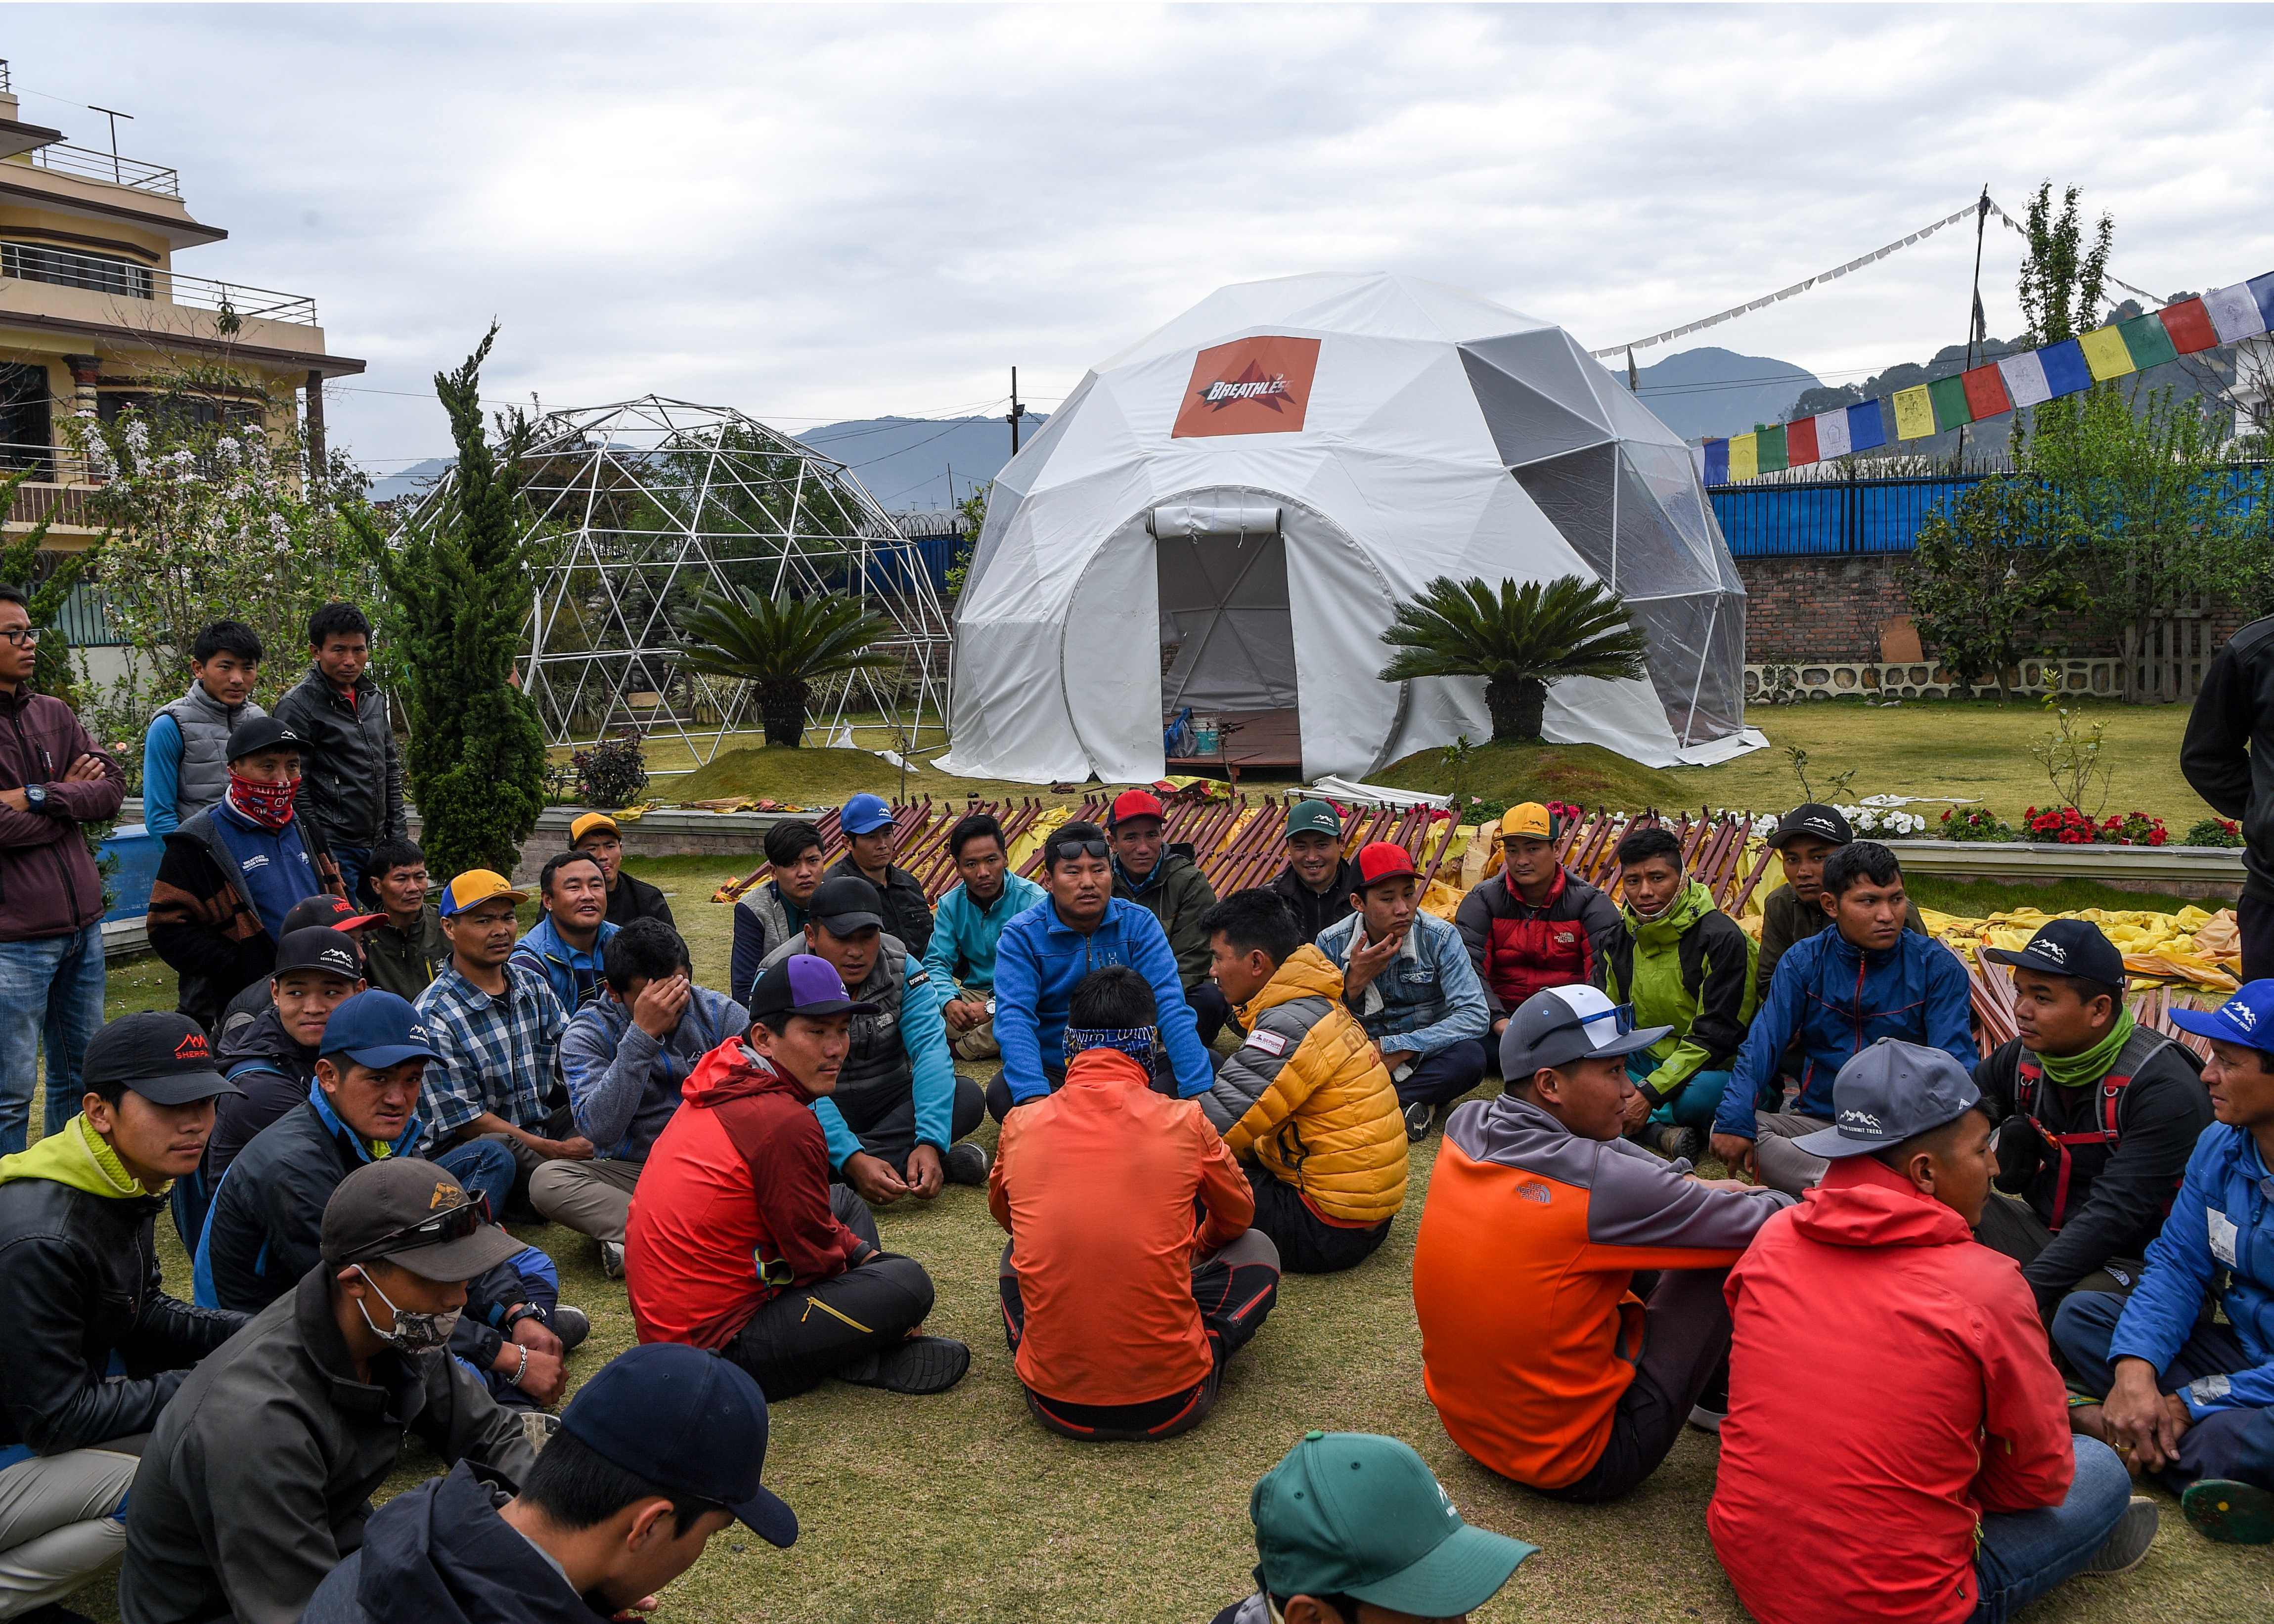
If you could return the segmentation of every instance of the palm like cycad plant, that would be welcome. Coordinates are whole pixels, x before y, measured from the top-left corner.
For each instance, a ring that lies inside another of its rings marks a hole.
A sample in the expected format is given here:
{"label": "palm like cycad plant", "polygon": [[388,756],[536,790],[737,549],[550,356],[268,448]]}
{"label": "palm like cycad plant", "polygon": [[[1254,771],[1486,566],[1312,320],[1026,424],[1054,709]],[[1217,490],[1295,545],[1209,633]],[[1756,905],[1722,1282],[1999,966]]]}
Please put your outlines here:
{"label": "palm like cycad plant", "polygon": [[889,666],[892,657],[872,647],[892,631],[889,623],[851,598],[772,598],[751,591],[704,595],[683,618],[681,628],[689,640],[684,657],[689,666],[709,674],[749,681],[755,686],[767,746],[794,748],[802,745],[814,683],[829,677]]}
{"label": "palm like cycad plant", "polygon": [[1540,740],[1547,687],[1564,677],[1638,679],[1645,670],[1646,637],[1629,623],[1621,595],[1604,583],[1567,575],[1545,583],[1503,581],[1496,588],[1481,579],[1433,579],[1417,601],[1400,605],[1382,641],[1397,650],[1380,675],[1389,682],[1430,677],[1484,677],[1495,743]]}

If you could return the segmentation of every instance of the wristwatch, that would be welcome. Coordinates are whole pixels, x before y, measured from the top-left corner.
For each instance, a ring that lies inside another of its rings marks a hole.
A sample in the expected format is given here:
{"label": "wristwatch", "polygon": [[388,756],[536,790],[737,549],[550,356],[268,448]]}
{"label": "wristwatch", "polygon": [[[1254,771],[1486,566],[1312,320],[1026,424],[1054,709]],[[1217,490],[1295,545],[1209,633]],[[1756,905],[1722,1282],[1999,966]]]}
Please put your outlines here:
{"label": "wristwatch", "polygon": [[36,783],[26,786],[24,791],[28,812],[52,816],[59,808],[51,801],[44,786]]}

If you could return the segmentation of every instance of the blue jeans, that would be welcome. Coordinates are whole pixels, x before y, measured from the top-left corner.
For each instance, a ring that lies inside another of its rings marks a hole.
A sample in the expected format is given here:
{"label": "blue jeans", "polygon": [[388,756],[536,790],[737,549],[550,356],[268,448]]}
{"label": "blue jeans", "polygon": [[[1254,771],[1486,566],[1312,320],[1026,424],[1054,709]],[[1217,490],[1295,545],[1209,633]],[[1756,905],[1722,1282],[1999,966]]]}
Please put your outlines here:
{"label": "blue jeans", "polygon": [[2022,1607],[2078,1573],[2106,1539],[2127,1507],[2131,1489],[2129,1475],[2116,1453],[2097,1440],[2080,1435],[2073,1438],[2075,1464],[2072,1485],[2060,1506],[2019,1513],[1984,1514],[1976,1564],[1981,1598],[1972,1624],[2001,1624]]}
{"label": "blue jeans", "polygon": [[0,1155],[26,1148],[31,1098],[36,1076],[35,1056],[43,1045],[46,1056],[45,1132],[56,1133],[81,1109],[80,1070],[86,1047],[103,1023],[105,967],[100,923],[75,934],[26,941],[0,943]]}
{"label": "blue jeans", "polygon": [[344,883],[347,898],[360,908],[365,903],[361,894],[362,881],[369,862],[371,848],[335,846],[328,848]]}
{"label": "blue jeans", "polygon": [[517,1175],[517,1164],[510,1149],[495,1140],[478,1139],[430,1154],[427,1159],[451,1174],[471,1198],[486,1198],[492,1221],[501,1222]]}
{"label": "blue jeans", "polygon": [[[2236,1408],[2215,1411],[2191,1424],[2180,1436],[2177,1460],[2156,1473],[2157,1480],[2176,1494],[2200,1477],[2230,1478],[2274,1489],[2274,1410]],[[2108,1350],[2127,1299],[2115,1293],[2074,1292],[2064,1300],[2054,1318],[2052,1335],[2088,1393],[2104,1398],[2113,1384],[2113,1362]],[[2157,1380],[2159,1391],[2172,1393],[2205,1377],[2242,1372],[2256,1363],[2229,1327],[2206,1321],[2199,1322]]]}
{"label": "blue jeans", "polygon": [[[1648,1120],[1654,1124],[1676,1124],[1708,1133],[1731,1074],[1726,1070],[1697,1071],[1672,1096],[1653,1109]],[[1658,1063],[1645,1053],[1629,1057],[1628,1074],[1638,1085],[1657,1069]]]}

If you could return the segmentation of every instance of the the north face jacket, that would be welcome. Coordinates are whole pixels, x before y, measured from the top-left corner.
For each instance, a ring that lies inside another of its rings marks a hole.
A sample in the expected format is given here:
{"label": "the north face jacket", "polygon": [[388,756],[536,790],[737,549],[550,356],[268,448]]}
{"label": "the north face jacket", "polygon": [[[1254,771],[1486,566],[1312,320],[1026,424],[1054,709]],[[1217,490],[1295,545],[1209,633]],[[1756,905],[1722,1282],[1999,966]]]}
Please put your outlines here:
{"label": "the north face jacket", "polygon": [[1393,1085],[1375,1045],[1342,1002],[1343,974],[1314,946],[1306,944],[1279,966],[1270,983],[1234,1013],[1248,1035],[1239,1049],[1224,1058],[1210,1089],[1199,1097],[1204,1111],[1234,1155],[1250,1154],[1279,1181],[1293,1186],[1317,1216],[1344,1227],[1369,1227],[1388,1222],[1402,1208],[1408,1180],[1408,1139]]}
{"label": "the north face jacket", "polygon": [[1490,876],[1465,894],[1457,911],[1457,921],[1495,1019],[1507,1015],[1534,993],[1552,987],[1600,981],[1600,959],[1619,926],[1617,911],[1605,892],[1561,869],[1546,901],[1537,909],[1525,903],[1501,872]]}
{"label": "the north face jacket", "polygon": [[[117,764],[98,750],[68,705],[20,684],[12,691],[0,691],[0,791],[41,784],[69,817],[0,808],[0,942],[34,940],[74,934],[100,921],[104,912],[103,886],[79,825],[116,817],[124,798],[124,776]],[[64,775],[81,755],[94,755],[102,764],[103,777],[89,782],[64,782]]]}
{"label": "the north face jacket", "polygon": [[1751,1139],[1758,1132],[1756,1112],[1777,1085],[1781,1058],[1796,1040],[1801,1049],[1800,1092],[1792,1110],[1831,1120],[1833,1080],[1845,1062],[1884,1036],[1943,1049],[1970,1071],[1980,1055],[1969,1026],[1970,995],[1965,967],[1950,951],[1931,938],[1903,931],[1890,950],[1866,952],[1834,929],[1796,944],[1786,955],[1752,1022],[1716,1116],[1713,1131]]}
{"label": "the north face jacket", "polygon": [[599,1616],[575,1590],[549,1557],[497,1513],[512,1496],[502,1476],[461,1460],[445,1477],[428,1480],[395,1497],[373,1513],[365,1528],[363,1542],[318,1586],[300,1624],[592,1624]]}
{"label": "the north face jacket", "polygon": [[1209,940],[1200,926],[1201,916],[1217,901],[1214,891],[1194,861],[1190,845],[1164,846],[1157,864],[1141,884],[1129,880],[1117,858],[1113,863],[1114,896],[1133,902],[1155,915],[1168,939],[1183,983],[1189,989],[1208,978],[1210,960]]}
{"label": "the north face jacket", "polygon": [[1747,934],[1715,906],[1707,887],[1692,879],[1664,915],[1645,921],[1630,907],[1622,908],[1622,925],[1604,952],[1604,989],[1615,1003],[1632,1003],[1637,1026],[1670,1026],[1674,1030],[1646,1051],[1656,1065],[1640,1086],[1653,1106],[1674,1095],[1698,1071],[1727,1069],[1743,1041],[1755,1006],[1754,944]]}
{"label": "the north face jacket", "polygon": [[393,734],[388,698],[365,674],[344,695],[312,664],[304,679],[279,699],[275,715],[301,737],[305,748],[298,805],[325,844],[366,850],[384,840],[406,838],[403,767]]}
{"label": "the north face jacket", "polygon": [[1975,1243],[1963,1218],[1868,1155],[1838,1160],[1800,1206],[1769,1220],[1730,1272],[1724,1289],[1733,1318],[1728,1410],[1707,1529],[1745,1610],[1762,1624],[1845,1624],[1864,1619],[1905,1624],[1959,1624],[1977,1613],[1976,1536],[1981,1514],[2023,1512],[2061,1502],[2074,1469],[2063,1393],[2035,1306],[2014,1261]]}
{"label": "the north face jacket", "polygon": [[[1487,1002],[1457,928],[1430,914],[1418,912],[1398,951],[1366,987],[1353,1008],[1367,1032],[1386,1050],[1402,1050],[1426,1058],[1457,1043],[1487,1037],[1491,1019]],[[1321,932],[1314,944],[1339,970],[1346,970],[1354,942],[1362,926],[1362,917],[1355,914]]]}
{"label": "the north face jacket", "polygon": [[1540,1489],[1562,1487],[1584,1476],[1600,1456],[1643,1343],[1645,1307],[1630,1286],[1637,1270],[1728,1267],[1789,1197],[1766,1189],[1738,1193],[1708,1188],[1690,1177],[1687,1162],[1668,1162],[1623,1139],[1602,1142],[1574,1136],[1548,1111],[1512,1093],[1458,1106],[1449,1118],[1417,1237],[1412,1278],[1427,1390],[1453,1441],[1495,1472]]}
{"label": "the north face jacket", "polygon": [[[945,1152],[952,1143],[956,1078],[942,1013],[944,988],[895,936],[885,931],[875,963],[853,998],[877,1005],[876,1013],[851,1017],[851,1045],[832,1095],[813,1102],[828,1142],[831,1164],[838,1168],[863,1147],[839,1107],[842,1100],[863,1119],[873,1122],[889,1107],[879,1102],[914,1097],[916,1140]],[[802,940],[777,946],[764,963],[768,969],[806,950]]]}

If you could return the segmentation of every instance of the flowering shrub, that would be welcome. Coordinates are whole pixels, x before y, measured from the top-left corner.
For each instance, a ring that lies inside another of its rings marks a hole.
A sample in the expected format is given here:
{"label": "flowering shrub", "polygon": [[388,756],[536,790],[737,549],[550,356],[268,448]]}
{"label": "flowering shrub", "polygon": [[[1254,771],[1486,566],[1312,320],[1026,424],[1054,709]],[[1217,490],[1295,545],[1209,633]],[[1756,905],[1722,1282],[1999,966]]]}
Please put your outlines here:
{"label": "flowering shrub", "polygon": [[578,797],[585,805],[613,810],[630,805],[648,782],[641,737],[636,733],[621,739],[606,741],[574,754],[572,760]]}
{"label": "flowering shrub", "polygon": [[2026,840],[2037,843],[2090,844],[2098,842],[2101,833],[2093,820],[2072,806],[2041,811],[2033,805],[2025,810],[2022,828]]}
{"label": "flowering shrub", "polygon": [[2244,843],[2238,823],[2222,818],[2211,817],[2201,820],[2190,826],[2183,838],[2183,844],[2192,846],[2240,847]]}
{"label": "flowering shrub", "polygon": [[2104,843],[2131,846],[2160,846],[2167,845],[2168,838],[2164,821],[2134,810],[2120,816],[2111,816],[2101,824],[2100,838]]}
{"label": "flowering shrub", "polygon": [[1961,841],[2009,842],[2016,838],[2013,827],[1984,808],[1977,807],[1946,809],[1941,816],[1939,832],[1940,838]]}
{"label": "flowering shrub", "polygon": [[1927,826],[1924,816],[1897,807],[1883,804],[1886,798],[1873,797],[1858,805],[1836,807],[1858,836],[1884,839],[1912,837],[1922,833]]}

